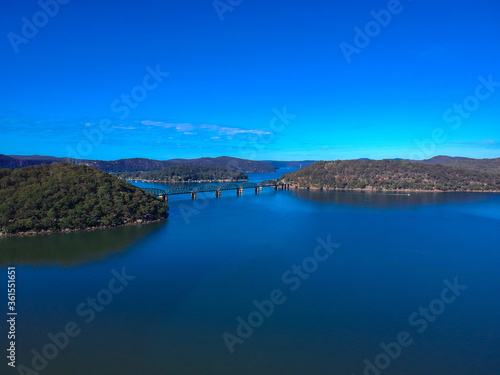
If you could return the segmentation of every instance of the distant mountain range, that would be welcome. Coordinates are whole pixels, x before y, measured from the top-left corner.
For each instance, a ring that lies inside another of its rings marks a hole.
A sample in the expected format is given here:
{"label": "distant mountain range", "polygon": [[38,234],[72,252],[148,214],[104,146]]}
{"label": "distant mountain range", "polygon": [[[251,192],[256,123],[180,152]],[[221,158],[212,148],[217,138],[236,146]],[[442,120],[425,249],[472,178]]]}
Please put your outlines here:
{"label": "distant mountain range", "polygon": [[452,167],[491,172],[500,173],[500,158],[488,159],[477,159],[461,157],[437,156],[436,157],[423,161],[424,163],[429,164],[439,164]]}
{"label": "distant mountain range", "polygon": [[266,162],[249,160],[223,156],[215,158],[183,159],[157,160],[141,158],[122,159],[113,161],[90,160],[61,158],[49,156],[31,155],[33,156],[3,155],[0,154],[0,168],[9,168],[13,169],[28,166],[46,164],[50,164],[56,162],[69,162],[80,165],[86,165],[110,173],[128,172],[149,171],[154,171],[175,165],[190,165],[216,167],[221,166],[232,167],[245,173],[274,172],[277,168]]}
{"label": "distant mountain range", "polygon": [[[464,157],[452,157],[443,155],[439,155],[429,159],[423,160],[421,160],[422,163],[429,164],[440,164],[452,162],[459,160],[477,160],[475,159],[471,159]],[[401,160],[408,160],[406,159],[398,159]]]}
{"label": "distant mountain range", "polygon": [[317,161],[312,160],[298,161],[277,161],[267,160],[263,162],[270,164],[277,169],[282,168],[302,168],[308,166],[317,162]]}
{"label": "distant mountain range", "polygon": [[[392,161],[411,161],[418,162],[426,164],[440,165],[453,167],[466,169],[483,171],[500,173],[500,158],[486,159],[478,159],[462,157],[452,157],[443,155],[439,155],[429,159],[421,160],[412,160],[396,158],[397,159],[389,159]],[[373,160],[371,159],[357,159],[360,160]]]}
{"label": "distant mountain range", "polygon": [[[266,173],[273,172],[280,168],[303,168],[317,162],[313,160],[295,161],[276,161],[272,160],[256,161],[224,156],[214,158],[180,159],[158,160],[141,158],[121,159],[113,161],[90,160],[62,158],[50,156],[30,155],[31,156],[19,155],[4,155],[0,154],[0,168],[9,168],[13,169],[28,166],[46,164],[50,164],[56,162],[70,162],[74,164],[90,166],[106,172],[114,173],[131,172],[156,171],[174,165],[187,165],[212,167],[223,166],[231,167],[246,173]],[[416,161],[426,164],[440,164],[446,166],[475,170],[494,172],[500,173],[500,158],[490,159],[477,159],[461,157],[453,157],[440,155],[426,160]],[[362,158],[357,160],[366,161],[371,159]],[[403,159],[390,159],[393,160],[405,160]]]}

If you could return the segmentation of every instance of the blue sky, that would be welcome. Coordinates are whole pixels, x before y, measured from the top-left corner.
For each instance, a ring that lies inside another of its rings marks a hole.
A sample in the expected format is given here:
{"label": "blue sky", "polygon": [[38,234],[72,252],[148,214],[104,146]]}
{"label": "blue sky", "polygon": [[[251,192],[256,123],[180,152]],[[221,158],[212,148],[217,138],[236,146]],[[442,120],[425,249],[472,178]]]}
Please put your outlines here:
{"label": "blue sky", "polygon": [[475,157],[500,157],[500,4],[493,0],[459,1],[396,0],[386,1],[347,0],[329,1],[198,0],[188,1],[153,0],[129,1],[28,0],[5,2],[0,17],[0,64],[3,93],[0,105],[0,154],[35,154],[102,159],[141,157],[165,159],[224,155],[262,160],[344,159],[359,158],[425,158],[440,154]]}

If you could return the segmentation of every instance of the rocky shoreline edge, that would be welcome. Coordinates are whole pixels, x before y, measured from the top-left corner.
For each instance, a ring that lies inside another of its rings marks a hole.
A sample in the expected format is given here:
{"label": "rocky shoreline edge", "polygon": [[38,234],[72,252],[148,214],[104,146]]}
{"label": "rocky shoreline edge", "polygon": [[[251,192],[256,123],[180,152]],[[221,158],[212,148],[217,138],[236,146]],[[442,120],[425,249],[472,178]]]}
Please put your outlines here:
{"label": "rocky shoreline edge", "polygon": [[32,236],[53,234],[60,233],[69,233],[99,230],[131,226],[141,225],[155,223],[160,222],[166,220],[169,214],[167,212],[166,216],[158,219],[148,220],[144,220],[140,219],[136,221],[118,225],[112,225],[95,227],[91,227],[76,229],[52,230],[45,230],[37,232],[32,231],[24,232],[10,233],[6,233],[0,232],[0,238],[11,237],[21,237]]}
{"label": "rocky shoreline edge", "polygon": [[187,181],[169,180],[149,180],[133,178],[125,178],[125,180],[130,181],[138,181],[152,183],[207,183],[228,182],[248,182],[249,180],[250,179],[236,180],[191,180]]}
{"label": "rocky shoreline edge", "polygon": [[500,190],[440,190],[406,189],[395,189],[391,190],[387,189],[361,188],[349,188],[351,189],[343,188],[336,188],[320,187],[310,186],[306,187],[290,184],[290,189],[307,190],[312,190],[335,191],[352,191],[379,192],[396,192],[409,193],[414,192],[437,193],[500,193]]}

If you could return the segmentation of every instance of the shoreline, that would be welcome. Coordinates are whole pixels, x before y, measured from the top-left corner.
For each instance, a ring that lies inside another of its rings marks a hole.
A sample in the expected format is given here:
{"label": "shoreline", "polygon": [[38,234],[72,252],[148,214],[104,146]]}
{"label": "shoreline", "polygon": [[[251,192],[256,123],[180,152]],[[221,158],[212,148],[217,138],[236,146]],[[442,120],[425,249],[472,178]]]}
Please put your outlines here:
{"label": "shoreline", "polygon": [[126,178],[123,180],[134,181],[138,181],[152,183],[205,183],[226,182],[248,182],[249,180],[250,179],[236,180],[192,180],[186,181],[164,180],[149,180],[134,178]]}
{"label": "shoreline", "polygon": [[500,190],[434,190],[412,189],[385,189],[363,188],[339,188],[317,187],[312,186],[306,187],[298,187],[300,186],[290,184],[290,189],[305,190],[313,190],[336,191],[350,191],[383,192],[398,192],[409,193],[413,192],[418,193],[418,192],[425,193],[500,193]]}
{"label": "shoreline", "polygon": [[159,222],[164,221],[168,218],[169,214],[164,217],[159,219],[137,222],[139,221],[117,225],[113,225],[94,227],[90,227],[82,229],[74,229],[52,230],[45,230],[37,232],[33,232],[31,231],[27,232],[7,233],[0,233],[0,238],[13,237],[27,237],[41,235],[59,234],[64,233],[69,233],[99,230],[117,228],[131,226],[141,225],[155,223]]}

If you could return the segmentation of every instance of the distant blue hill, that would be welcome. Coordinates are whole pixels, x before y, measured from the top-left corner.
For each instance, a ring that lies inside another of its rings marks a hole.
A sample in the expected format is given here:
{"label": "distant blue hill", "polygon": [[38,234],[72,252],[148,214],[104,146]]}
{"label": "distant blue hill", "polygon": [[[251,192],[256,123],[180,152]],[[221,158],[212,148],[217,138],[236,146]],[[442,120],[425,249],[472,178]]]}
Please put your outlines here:
{"label": "distant blue hill", "polygon": [[317,161],[312,160],[296,161],[281,161],[265,160],[264,162],[269,164],[273,166],[275,168],[303,168],[312,164],[316,163]]}
{"label": "distant blue hill", "polygon": [[[0,168],[7,168],[14,169],[33,165],[50,164],[57,162],[70,162],[74,164],[85,165],[99,169],[106,172],[132,172],[155,171],[174,165],[213,166],[228,166],[246,173],[266,173],[273,172],[279,168],[303,168],[318,162],[313,160],[293,161],[285,161],[271,160],[257,161],[224,156],[214,158],[180,159],[159,160],[140,158],[121,159],[112,161],[92,160],[62,158],[50,156],[32,155],[0,155]],[[492,159],[477,159],[440,155],[425,160],[408,160],[427,164],[441,164],[447,166],[476,170],[500,172],[500,158]],[[400,158],[387,159],[394,161],[407,160]],[[370,158],[359,158],[360,161],[370,161]]]}
{"label": "distant blue hill", "polygon": [[112,161],[61,158],[50,156],[30,155],[32,156],[4,155],[0,155],[0,168],[8,168],[12,169],[43,164],[51,164],[55,162],[68,162],[79,165],[85,165],[107,172],[117,173],[120,172],[133,172],[154,171],[175,165],[186,165],[216,167],[220,166],[231,167],[246,173],[267,172],[273,172],[277,169],[267,162],[242,159],[223,156],[215,158],[183,159],[157,160],[142,158],[121,159]]}

